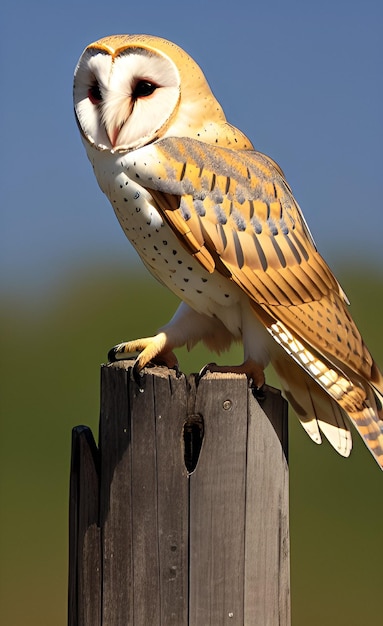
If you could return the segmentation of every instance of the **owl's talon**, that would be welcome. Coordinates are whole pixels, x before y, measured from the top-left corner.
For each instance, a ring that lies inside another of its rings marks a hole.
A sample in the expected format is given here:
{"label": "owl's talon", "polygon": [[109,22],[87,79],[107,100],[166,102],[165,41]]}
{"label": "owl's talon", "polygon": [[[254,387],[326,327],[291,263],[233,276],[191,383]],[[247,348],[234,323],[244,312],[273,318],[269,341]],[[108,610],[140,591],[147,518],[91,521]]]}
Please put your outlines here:
{"label": "owl's talon", "polygon": [[136,383],[140,389],[142,389],[143,373],[141,367],[140,369],[137,361],[136,361],[133,366],[132,371],[133,378]]}
{"label": "owl's talon", "polygon": [[117,351],[117,346],[115,346],[109,350],[107,356],[108,362],[112,363],[118,360],[116,355]]}
{"label": "owl's talon", "polygon": [[130,357],[129,352],[128,354],[125,350],[125,343],[119,343],[111,348],[108,353],[107,357],[109,362],[113,363],[119,360],[129,359]]}
{"label": "owl's talon", "polygon": [[216,367],[217,367],[216,363],[211,362],[202,367],[198,374],[197,373],[196,379],[197,385],[203,377],[204,376],[209,372],[211,371],[211,368]]}
{"label": "owl's talon", "polygon": [[171,368],[175,371],[176,377],[177,379],[181,378],[183,374],[179,367],[178,363]]}
{"label": "owl's talon", "polygon": [[260,396],[262,396],[262,391],[265,381],[263,368],[251,359],[247,359],[242,365],[226,366],[217,365],[216,363],[210,363],[205,365],[200,371],[196,378],[197,385],[207,372],[225,373],[229,373],[242,375],[245,374],[247,378],[250,387],[256,390],[260,390]]}
{"label": "owl's talon", "polygon": [[267,386],[263,385],[259,387],[254,386],[254,382],[252,380],[250,386],[252,390],[253,396],[254,396],[256,400],[260,402],[265,400],[266,398],[266,387]]}

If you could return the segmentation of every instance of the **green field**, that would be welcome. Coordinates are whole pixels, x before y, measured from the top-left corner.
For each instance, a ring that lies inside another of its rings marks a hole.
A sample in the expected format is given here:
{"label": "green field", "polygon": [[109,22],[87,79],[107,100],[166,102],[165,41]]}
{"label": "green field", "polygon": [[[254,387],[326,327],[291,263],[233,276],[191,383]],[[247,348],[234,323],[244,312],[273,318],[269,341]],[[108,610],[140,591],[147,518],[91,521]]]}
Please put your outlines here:
{"label": "green field", "polygon": [[[71,429],[77,424],[87,424],[97,433],[99,402],[99,368],[111,346],[122,340],[147,335],[169,319],[176,306],[176,299],[145,275],[129,282],[134,270],[111,268],[68,277],[39,302],[28,303],[21,298],[3,297],[1,319],[2,347],[1,375],[0,476],[1,501],[0,522],[0,622],[7,626],[64,626],[66,621],[67,573],[67,519]],[[350,459],[341,459],[326,443],[319,447],[310,441],[290,410],[291,554],[293,626],[356,626],[379,623],[381,606],[381,568],[383,501],[383,475],[362,443],[354,436],[355,446]],[[375,358],[383,365],[383,339],[380,332],[383,307],[383,275],[359,270],[343,272],[342,283],[353,304],[351,309]],[[199,347],[189,354],[183,349],[179,353],[181,367],[185,372],[196,371],[212,357]],[[237,349],[231,355],[222,357],[219,362],[240,362],[241,352]],[[271,375],[267,381],[277,386],[277,380]]]}

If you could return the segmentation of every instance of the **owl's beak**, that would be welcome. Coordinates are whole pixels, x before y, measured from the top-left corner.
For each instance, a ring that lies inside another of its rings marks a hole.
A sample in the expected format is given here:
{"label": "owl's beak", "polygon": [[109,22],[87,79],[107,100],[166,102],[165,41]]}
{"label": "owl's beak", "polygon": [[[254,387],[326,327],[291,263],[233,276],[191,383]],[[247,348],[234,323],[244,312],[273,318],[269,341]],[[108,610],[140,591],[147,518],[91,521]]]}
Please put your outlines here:
{"label": "owl's beak", "polygon": [[118,137],[121,129],[121,125],[117,127],[113,127],[109,129],[107,129],[107,134],[110,142],[113,148],[116,146]]}
{"label": "owl's beak", "polygon": [[126,102],[122,101],[118,111],[114,108],[109,106],[103,105],[102,115],[104,126],[112,148],[114,148],[121,144],[122,136],[122,131],[128,119],[131,112],[128,107]]}

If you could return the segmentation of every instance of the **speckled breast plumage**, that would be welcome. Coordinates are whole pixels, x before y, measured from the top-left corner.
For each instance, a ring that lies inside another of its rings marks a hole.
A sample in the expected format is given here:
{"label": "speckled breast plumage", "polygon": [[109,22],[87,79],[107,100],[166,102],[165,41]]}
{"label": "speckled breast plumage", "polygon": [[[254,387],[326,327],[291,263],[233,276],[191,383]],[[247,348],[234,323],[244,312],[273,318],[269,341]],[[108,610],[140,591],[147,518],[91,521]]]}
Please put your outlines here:
{"label": "speckled breast plumage", "polygon": [[94,151],[93,162],[95,172],[101,187],[110,199],[118,220],[124,232],[153,276],[168,288],[197,312],[213,316],[221,320],[235,338],[239,338],[241,334],[241,317],[240,304],[243,294],[236,285],[215,272],[210,274],[182,245],[170,227],[161,216],[150,193],[137,182],[138,176],[134,168],[134,161],[127,155],[110,154],[108,160],[109,168],[105,169],[105,153],[100,169],[97,162],[98,151]]}

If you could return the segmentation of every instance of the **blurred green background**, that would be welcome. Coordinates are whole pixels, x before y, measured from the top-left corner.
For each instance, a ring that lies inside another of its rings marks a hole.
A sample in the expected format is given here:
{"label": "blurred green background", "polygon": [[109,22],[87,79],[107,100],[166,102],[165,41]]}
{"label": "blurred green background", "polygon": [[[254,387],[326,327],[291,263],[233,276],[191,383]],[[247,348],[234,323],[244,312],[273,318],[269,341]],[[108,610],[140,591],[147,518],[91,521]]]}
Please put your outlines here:
{"label": "blurred green background", "polygon": [[[99,266],[95,263],[92,269],[64,277],[42,302],[4,297],[1,316],[2,346],[1,380],[2,400],[0,475],[1,493],[0,622],[8,626],[62,626],[66,623],[68,490],[71,430],[77,424],[88,424],[97,437],[99,402],[99,366],[105,359],[108,348],[120,340],[145,335],[169,319],[176,306],[176,298],[135,267]],[[358,438],[354,437],[355,446],[350,459],[342,459],[325,442],[321,447],[312,443],[290,411],[291,533],[291,565],[293,626],[377,624],[377,608],[381,603],[381,548],[383,508],[383,474]],[[383,342],[380,331],[383,306],[383,275],[360,268],[339,273],[343,285],[354,304],[352,310],[376,358],[383,364]],[[184,372],[197,371],[211,356],[197,347],[189,354],[184,350],[178,351]],[[241,355],[238,349],[220,361],[239,361]],[[268,381],[277,384],[271,374]]]}

